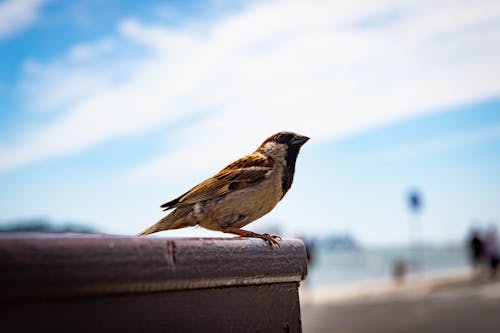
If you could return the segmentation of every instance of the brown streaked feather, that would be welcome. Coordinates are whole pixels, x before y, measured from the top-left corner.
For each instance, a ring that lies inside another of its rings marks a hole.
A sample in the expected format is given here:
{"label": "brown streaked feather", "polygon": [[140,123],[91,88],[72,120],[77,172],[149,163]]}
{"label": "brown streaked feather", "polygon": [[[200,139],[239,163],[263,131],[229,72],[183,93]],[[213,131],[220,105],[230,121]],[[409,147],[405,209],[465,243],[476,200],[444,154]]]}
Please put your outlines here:
{"label": "brown streaked feather", "polygon": [[230,164],[214,176],[204,181],[176,199],[175,199],[160,206],[166,210],[177,207],[180,207],[224,195],[230,192],[236,191],[245,187],[255,185],[266,179],[267,173],[272,170],[274,163],[273,158],[265,156],[256,152]]}

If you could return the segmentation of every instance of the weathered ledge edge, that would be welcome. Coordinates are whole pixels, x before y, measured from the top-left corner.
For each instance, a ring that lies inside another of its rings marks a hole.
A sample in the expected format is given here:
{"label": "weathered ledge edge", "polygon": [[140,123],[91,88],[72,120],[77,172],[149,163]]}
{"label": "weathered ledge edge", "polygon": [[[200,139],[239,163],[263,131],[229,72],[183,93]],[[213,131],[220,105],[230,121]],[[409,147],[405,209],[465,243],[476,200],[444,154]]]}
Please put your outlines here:
{"label": "weathered ledge edge", "polygon": [[260,239],[236,238],[174,238],[68,234],[64,235],[34,234],[6,234],[0,236],[0,300],[9,300],[78,297],[111,294],[124,294],[219,287],[292,282],[298,283],[306,277],[307,269],[305,249],[301,240],[289,239],[280,241],[280,248],[270,246]]}

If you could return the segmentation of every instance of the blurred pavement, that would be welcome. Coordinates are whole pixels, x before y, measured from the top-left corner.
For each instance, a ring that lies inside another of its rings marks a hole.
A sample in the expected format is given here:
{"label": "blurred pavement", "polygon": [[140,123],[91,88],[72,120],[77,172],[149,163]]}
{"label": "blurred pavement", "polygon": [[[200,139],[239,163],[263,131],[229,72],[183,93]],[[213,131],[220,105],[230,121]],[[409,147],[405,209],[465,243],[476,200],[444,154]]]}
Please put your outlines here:
{"label": "blurred pavement", "polygon": [[455,282],[430,288],[426,287],[419,287],[412,289],[404,288],[397,292],[359,296],[349,299],[343,299],[327,303],[307,303],[302,305],[302,312],[303,332],[308,333],[332,332],[339,333],[385,333],[396,332],[400,333],[421,332],[431,333],[440,332],[480,332],[485,333],[492,332],[500,332],[500,282],[484,282],[467,280],[459,283]]}

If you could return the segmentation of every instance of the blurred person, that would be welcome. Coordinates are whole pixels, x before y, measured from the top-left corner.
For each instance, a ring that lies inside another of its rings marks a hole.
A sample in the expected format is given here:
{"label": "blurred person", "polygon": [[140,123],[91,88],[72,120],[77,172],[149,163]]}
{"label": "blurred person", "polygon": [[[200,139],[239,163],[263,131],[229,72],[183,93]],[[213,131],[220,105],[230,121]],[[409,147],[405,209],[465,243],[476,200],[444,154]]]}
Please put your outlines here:
{"label": "blurred person", "polygon": [[473,273],[475,274],[479,273],[480,268],[485,258],[485,253],[484,242],[478,229],[472,229],[470,237],[468,241],[468,247],[470,260],[472,265]]}
{"label": "blurred person", "polygon": [[492,226],[488,231],[485,236],[484,245],[486,257],[489,264],[490,270],[490,275],[493,279],[496,277],[499,264],[500,260],[500,250],[498,244],[498,239],[496,227]]}
{"label": "blurred person", "polygon": [[393,263],[393,279],[395,284],[398,285],[402,285],[404,284],[406,275],[407,267],[405,260],[400,258],[397,258]]}

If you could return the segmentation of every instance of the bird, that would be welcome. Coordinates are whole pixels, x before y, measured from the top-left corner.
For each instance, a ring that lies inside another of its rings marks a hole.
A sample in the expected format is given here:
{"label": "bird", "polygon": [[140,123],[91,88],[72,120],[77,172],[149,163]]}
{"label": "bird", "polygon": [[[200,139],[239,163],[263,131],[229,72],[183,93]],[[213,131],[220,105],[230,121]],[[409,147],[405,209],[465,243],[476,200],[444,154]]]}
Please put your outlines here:
{"label": "bird", "polygon": [[286,131],[282,131],[270,136],[252,153],[228,165],[216,174],[195,186],[185,193],[174,199],[160,206],[165,211],[174,210],[138,235],[142,236],[166,230],[176,229],[198,225],[207,229],[233,234],[243,237],[258,238],[262,239],[272,247],[273,244],[279,247],[280,236],[275,235],[255,233],[241,228],[265,215],[271,211],[290,189],[294,178],[296,162],[301,147],[308,141],[309,137]]}

